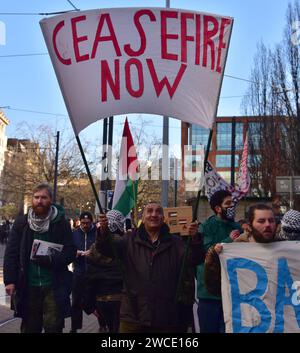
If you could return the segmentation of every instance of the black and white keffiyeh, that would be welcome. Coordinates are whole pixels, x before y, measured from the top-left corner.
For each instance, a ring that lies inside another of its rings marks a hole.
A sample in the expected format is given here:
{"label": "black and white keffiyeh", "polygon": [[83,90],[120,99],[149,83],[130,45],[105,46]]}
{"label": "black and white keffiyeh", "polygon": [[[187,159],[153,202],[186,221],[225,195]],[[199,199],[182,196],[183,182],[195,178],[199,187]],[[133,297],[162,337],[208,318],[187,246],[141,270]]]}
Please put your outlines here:
{"label": "black and white keffiyeh", "polygon": [[278,235],[279,240],[300,240],[300,212],[295,210],[289,210],[289,211],[285,213],[281,221],[281,229]]}
{"label": "black and white keffiyeh", "polygon": [[58,212],[55,206],[52,205],[49,210],[49,212],[47,216],[43,218],[39,218],[34,212],[32,208],[29,208],[28,213],[28,222],[29,226],[34,232],[39,233],[44,233],[48,231],[49,229],[50,221],[54,219],[57,215]]}
{"label": "black and white keffiyeh", "polygon": [[106,213],[106,214],[108,221],[108,225],[109,229],[112,233],[117,232],[124,232],[124,226],[125,218],[122,213],[116,210],[111,210]]}

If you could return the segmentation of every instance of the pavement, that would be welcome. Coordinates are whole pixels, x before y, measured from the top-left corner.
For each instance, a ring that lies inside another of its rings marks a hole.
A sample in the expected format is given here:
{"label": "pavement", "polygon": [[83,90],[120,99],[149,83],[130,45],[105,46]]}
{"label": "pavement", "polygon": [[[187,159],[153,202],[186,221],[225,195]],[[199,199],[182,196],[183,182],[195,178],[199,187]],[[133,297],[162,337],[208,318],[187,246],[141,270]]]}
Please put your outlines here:
{"label": "pavement", "polygon": [[[0,333],[20,333],[20,329],[21,319],[13,317],[13,311],[10,310],[10,297],[6,295],[4,286],[3,281],[3,262],[5,247],[6,246],[0,243]],[[97,333],[99,328],[97,318],[93,315],[87,315],[83,312],[83,328],[80,330],[78,330],[78,333]],[[71,325],[71,319],[67,318],[65,321],[65,328],[63,332],[66,333],[70,331]]]}

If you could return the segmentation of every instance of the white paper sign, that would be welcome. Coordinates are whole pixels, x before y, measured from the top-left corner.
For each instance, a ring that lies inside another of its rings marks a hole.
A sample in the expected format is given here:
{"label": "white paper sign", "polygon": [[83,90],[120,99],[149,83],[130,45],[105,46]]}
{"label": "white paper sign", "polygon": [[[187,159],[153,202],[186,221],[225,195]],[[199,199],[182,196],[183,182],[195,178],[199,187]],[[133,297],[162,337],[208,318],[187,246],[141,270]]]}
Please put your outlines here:
{"label": "white paper sign", "polygon": [[63,246],[64,245],[51,242],[45,241],[38,239],[34,239],[32,246],[30,259],[34,259],[35,256],[47,256],[51,255],[53,251],[56,251],[61,252],[63,248]]}
{"label": "white paper sign", "polygon": [[223,250],[220,256],[222,271],[222,298],[226,332],[243,333],[264,333],[300,332],[300,241],[283,241],[269,244],[245,243],[239,243],[223,244]]}
{"label": "white paper sign", "polygon": [[77,134],[91,123],[103,118],[113,115],[131,113],[149,113],[169,116],[210,128],[214,122],[233,22],[233,18],[185,10],[158,8],[111,8],[68,13],[41,20],[40,23],[47,46],[74,129]]}

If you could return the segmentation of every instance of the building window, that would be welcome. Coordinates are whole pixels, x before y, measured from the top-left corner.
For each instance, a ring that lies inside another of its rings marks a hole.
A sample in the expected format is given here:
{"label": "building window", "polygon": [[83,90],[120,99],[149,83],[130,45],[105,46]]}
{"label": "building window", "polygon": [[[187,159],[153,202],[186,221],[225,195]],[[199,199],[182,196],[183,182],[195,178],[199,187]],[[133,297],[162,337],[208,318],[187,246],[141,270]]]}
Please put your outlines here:
{"label": "building window", "polygon": [[218,123],[217,126],[217,150],[231,150],[231,140],[232,124],[230,123]]}
{"label": "building window", "polygon": [[[208,129],[206,129],[196,125],[192,125],[191,132],[191,145],[193,146],[193,150],[195,150],[196,147],[194,146],[199,145],[203,145],[204,147],[204,149],[206,149],[210,132],[210,130]],[[212,145],[211,143],[210,150],[212,149]]]}
{"label": "building window", "polygon": [[[218,123],[217,126],[217,150],[220,151],[231,151],[231,139],[232,123]],[[235,126],[235,149],[239,151],[243,149],[244,144],[243,135],[244,123],[236,123]]]}
{"label": "building window", "polygon": [[[232,123],[218,123],[217,126],[217,150],[222,150],[229,151],[231,150],[232,138]],[[243,123],[236,123],[235,128],[236,135],[235,138],[235,149],[238,150],[242,150],[243,148]]]}
{"label": "building window", "polygon": [[249,137],[249,143],[253,145],[254,150],[259,150],[260,148],[261,129],[261,123],[254,122],[250,122],[252,123],[249,123],[248,133]]}
{"label": "building window", "polygon": [[[216,155],[216,167],[219,168],[230,168],[231,166],[231,155]],[[237,168],[239,165],[239,155],[235,155],[235,167]]]}
{"label": "building window", "polygon": [[236,123],[236,129],[235,146],[236,150],[242,150],[243,148],[244,141],[243,140],[243,123]]}

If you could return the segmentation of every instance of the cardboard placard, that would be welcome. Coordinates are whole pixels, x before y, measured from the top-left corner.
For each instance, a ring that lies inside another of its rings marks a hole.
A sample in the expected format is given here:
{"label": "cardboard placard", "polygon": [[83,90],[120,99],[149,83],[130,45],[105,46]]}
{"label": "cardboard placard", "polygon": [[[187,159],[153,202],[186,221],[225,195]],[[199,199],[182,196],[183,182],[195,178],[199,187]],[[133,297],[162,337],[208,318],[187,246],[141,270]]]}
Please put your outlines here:
{"label": "cardboard placard", "polygon": [[164,208],[164,212],[165,222],[170,228],[170,232],[173,233],[178,233],[182,236],[187,236],[188,234],[188,227],[191,222],[192,224],[192,206],[184,206],[182,207]]}

